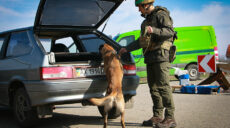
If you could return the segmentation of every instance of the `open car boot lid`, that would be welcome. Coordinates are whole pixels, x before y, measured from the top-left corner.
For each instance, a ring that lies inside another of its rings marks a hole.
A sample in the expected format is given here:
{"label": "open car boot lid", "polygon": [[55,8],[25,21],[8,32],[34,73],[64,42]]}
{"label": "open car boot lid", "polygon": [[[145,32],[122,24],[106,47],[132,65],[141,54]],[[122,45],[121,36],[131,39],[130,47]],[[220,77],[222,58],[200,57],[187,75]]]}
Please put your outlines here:
{"label": "open car boot lid", "polygon": [[97,29],[116,9],[123,1],[124,0],[40,0],[40,3],[37,12],[34,24],[34,30],[37,31],[42,31],[43,28],[45,30],[50,29],[59,29],[63,30],[74,29]]}

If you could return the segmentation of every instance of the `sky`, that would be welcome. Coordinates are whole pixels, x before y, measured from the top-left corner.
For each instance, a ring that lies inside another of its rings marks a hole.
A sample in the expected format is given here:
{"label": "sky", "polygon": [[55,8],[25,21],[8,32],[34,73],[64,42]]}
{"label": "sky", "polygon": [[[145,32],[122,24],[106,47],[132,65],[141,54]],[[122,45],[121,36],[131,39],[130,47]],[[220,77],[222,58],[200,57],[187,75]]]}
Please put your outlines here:
{"label": "sky", "polygon": [[[166,7],[170,12],[170,14],[174,22],[174,27],[195,26],[212,25],[214,28],[216,33],[216,37],[218,44],[219,58],[225,55],[226,48],[229,43],[230,45],[230,0],[155,0],[154,6],[158,5]],[[31,26],[33,25],[38,5],[40,0],[0,0],[0,32],[6,30],[24,27]],[[108,23],[104,31],[108,35],[116,36],[116,34],[140,29],[140,25],[143,20],[137,7],[135,7],[134,2],[136,0],[125,0],[122,4],[112,15],[109,19]],[[103,28],[101,27],[98,29],[100,30]]]}

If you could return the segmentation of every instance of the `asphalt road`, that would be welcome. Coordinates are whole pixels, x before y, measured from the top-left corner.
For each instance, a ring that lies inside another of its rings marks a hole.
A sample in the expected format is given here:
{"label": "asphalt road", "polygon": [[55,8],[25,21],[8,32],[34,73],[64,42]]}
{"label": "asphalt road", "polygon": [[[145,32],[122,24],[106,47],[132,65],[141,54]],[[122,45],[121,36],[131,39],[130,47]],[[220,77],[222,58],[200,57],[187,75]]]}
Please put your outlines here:
{"label": "asphalt road", "polygon": [[[176,108],[175,115],[176,120],[178,124],[178,128],[230,128],[230,93],[222,93],[215,95],[184,94],[178,93],[173,93]],[[38,128],[103,128],[103,120],[98,112],[97,107],[93,106],[83,106],[80,104],[69,104],[67,105],[60,105],[55,108],[53,118],[43,119],[39,122]],[[134,97],[135,103],[133,109],[126,109],[125,120],[127,128],[137,128],[141,127],[142,121],[148,119],[152,116],[152,103],[149,92],[147,84],[141,84],[137,91],[137,96]],[[12,111],[6,108],[0,107],[0,128],[18,128],[14,120]],[[109,128],[120,128],[120,118],[117,119],[109,120]],[[173,81],[175,82],[171,82],[171,85],[175,85],[179,83],[178,81]]]}

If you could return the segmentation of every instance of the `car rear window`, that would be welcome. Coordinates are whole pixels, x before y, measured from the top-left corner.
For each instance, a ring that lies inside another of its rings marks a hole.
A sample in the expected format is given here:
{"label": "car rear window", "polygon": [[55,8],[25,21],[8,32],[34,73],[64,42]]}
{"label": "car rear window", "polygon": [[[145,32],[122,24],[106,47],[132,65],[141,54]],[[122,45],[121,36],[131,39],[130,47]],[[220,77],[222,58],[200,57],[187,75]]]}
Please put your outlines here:
{"label": "car rear window", "polygon": [[105,43],[105,40],[104,40],[96,35],[97,34],[87,34],[77,35],[76,33],[76,36],[77,40],[73,41],[75,40],[71,37],[65,37],[54,40],[53,41],[54,43],[52,47],[52,39],[55,39],[55,37],[51,37],[39,38],[41,43],[44,48],[46,52],[59,52],[72,53],[89,52],[99,52],[99,47]]}
{"label": "car rear window", "polygon": [[64,52],[73,53],[77,53],[79,52],[76,45],[73,40],[72,37],[66,37],[60,38],[56,40],[54,40],[54,44],[52,47],[52,40],[51,38],[53,37],[47,38],[47,37],[45,38],[39,38],[42,45],[46,52]]}
{"label": "car rear window", "polygon": [[102,21],[101,20],[115,4],[115,3],[111,1],[95,0],[78,0],[78,2],[75,1],[77,0],[69,0],[62,2],[64,1],[58,0],[47,0],[44,6],[44,11],[43,9],[41,20],[40,18],[40,23],[43,25],[57,25],[76,26],[95,26],[98,22]]}

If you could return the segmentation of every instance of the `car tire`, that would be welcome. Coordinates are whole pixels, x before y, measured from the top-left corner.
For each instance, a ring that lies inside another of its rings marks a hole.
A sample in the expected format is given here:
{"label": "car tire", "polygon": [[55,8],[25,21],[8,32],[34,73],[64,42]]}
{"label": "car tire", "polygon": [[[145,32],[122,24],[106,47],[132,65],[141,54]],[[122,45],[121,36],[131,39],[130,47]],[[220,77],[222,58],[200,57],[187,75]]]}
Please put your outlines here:
{"label": "car tire", "polygon": [[[115,119],[119,117],[120,116],[120,112],[117,112],[116,109],[118,108],[114,107],[108,112],[108,119]],[[98,106],[99,113],[103,116],[101,117],[104,117],[104,106]]]}
{"label": "car tire", "polygon": [[197,64],[192,64],[188,65],[186,69],[188,72],[190,80],[193,81],[198,80],[200,77],[200,72],[199,74]]}
{"label": "car tire", "polygon": [[30,127],[34,125],[35,125],[38,120],[38,118],[37,114],[36,109],[31,107],[30,103],[29,98],[25,90],[26,89],[20,88],[18,88],[14,96],[14,101],[13,105],[14,115],[16,120],[22,128],[23,127]]}

